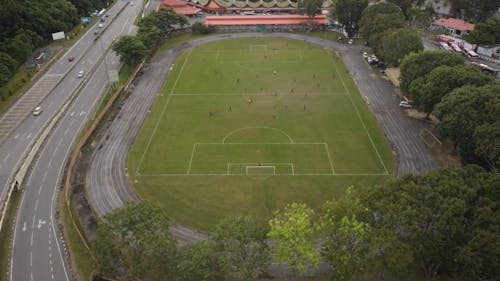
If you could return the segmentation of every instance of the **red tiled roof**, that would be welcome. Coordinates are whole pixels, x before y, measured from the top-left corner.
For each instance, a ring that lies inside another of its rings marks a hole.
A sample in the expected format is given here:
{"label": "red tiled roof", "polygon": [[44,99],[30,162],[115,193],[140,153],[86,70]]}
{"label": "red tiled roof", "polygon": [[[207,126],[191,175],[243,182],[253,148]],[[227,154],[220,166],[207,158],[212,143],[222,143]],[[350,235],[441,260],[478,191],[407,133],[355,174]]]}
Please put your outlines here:
{"label": "red tiled roof", "polygon": [[434,24],[448,28],[463,31],[470,31],[474,30],[474,24],[469,23],[464,21],[460,19],[451,18],[447,19],[442,18],[435,21],[434,20]]}
{"label": "red tiled roof", "polygon": [[188,15],[194,15],[200,12],[202,10],[200,9],[189,5],[185,2],[177,0],[165,0],[160,4],[160,8],[172,8],[177,14]]}
{"label": "red tiled roof", "polygon": [[[309,22],[309,17],[301,15],[269,15],[259,16],[261,15],[253,16],[247,15],[245,16],[206,16],[206,25],[216,25],[220,26],[227,25],[289,25],[304,24]],[[313,18],[312,21],[318,24],[327,24],[327,19],[325,15],[320,15]]]}
{"label": "red tiled roof", "polygon": [[224,9],[226,8],[222,7],[215,2],[217,1],[210,1],[210,3],[206,6],[204,7],[208,10],[217,11],[222,10],[226,10]]}
{"label": "red tiled roof", "polygon": [[182,7],[188,5],[185,2],[177,0],[165,0],[160,4],[164,7]]}

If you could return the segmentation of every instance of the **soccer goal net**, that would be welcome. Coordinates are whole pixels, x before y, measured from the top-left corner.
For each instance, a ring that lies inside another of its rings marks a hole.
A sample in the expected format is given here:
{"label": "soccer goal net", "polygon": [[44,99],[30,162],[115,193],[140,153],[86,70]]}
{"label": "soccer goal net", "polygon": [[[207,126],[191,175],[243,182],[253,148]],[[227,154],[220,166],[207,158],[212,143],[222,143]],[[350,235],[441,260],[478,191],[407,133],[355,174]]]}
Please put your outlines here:
{"label": "soccer goal net", "polygon": [[276,166],[246,166],[245,169],[246,174],[249,175],[276,175]]}

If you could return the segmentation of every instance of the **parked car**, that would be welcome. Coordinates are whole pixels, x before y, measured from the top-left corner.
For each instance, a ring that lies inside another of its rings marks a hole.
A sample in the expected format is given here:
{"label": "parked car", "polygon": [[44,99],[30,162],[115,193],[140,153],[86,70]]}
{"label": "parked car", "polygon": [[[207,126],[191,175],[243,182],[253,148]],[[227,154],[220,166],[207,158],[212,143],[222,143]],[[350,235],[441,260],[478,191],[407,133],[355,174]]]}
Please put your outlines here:
{"label": "parked car", "polygon": [[40,106],[39,106],[35,108],[32,113],[34,115],[32,116],[37,116],[41,114],[42,112],[42,110]]}
{"label": "parked car", "polygon": [[348,44],[353,44],[353,39],[349,39],[348,42]]}
{"label": "parked car", "polygon": [[400,101],[399,106],[399,107],[404,108],[412,108],[412,106],[409,102],[405,101]]}

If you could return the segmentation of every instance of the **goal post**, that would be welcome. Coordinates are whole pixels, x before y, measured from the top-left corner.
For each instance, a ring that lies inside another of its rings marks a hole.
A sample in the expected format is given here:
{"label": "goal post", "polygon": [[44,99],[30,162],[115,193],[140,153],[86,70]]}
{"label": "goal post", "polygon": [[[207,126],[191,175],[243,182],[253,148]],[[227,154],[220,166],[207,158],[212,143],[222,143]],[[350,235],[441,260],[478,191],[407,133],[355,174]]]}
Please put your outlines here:
{"label": "goal post", "polygon": [[245,167],[245,171],[247,175],[276,175],[276,166],[259,166],[251,165]]}
{"label": "goal post", "polygon": [[246,175],[250,176],[254,175],[258,176],[263,175],[263,176],[284,175],[293,175],[294,173],[293,163],[228,163],[226,175]]}

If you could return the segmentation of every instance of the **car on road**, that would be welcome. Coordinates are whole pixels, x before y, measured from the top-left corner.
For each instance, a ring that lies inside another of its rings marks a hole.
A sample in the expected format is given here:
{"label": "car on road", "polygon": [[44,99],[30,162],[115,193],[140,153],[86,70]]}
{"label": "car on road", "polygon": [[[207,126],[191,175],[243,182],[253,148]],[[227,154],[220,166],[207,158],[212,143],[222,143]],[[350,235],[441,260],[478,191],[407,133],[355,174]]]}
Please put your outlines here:
{"label": "car on road", "polygon": [[353,44],[353,39],[349,39],[348,42],[348,44]]}
{"label": "car on road", "polygon": [[399,107],[404,108],[412,108],[412,105],[407,101],[400,101],[399,106]]}
{"label": "car on road", "polygon": [[71,62],[76,58],[74,56],[70,56],[69,58],[68,56],[68,61]]}
{"label": "car on road", "polygon": [[100,21],[101,22],[105,22],[105,18],[101,18]]}
{"label": "car on road", "polygon": [[40,106],[37,106],[33,111],[33,113],[32,111],[33,116],[37,116],[41,114],[42,112],[42,110]]}
{"label": "car on road", "polygon": [[85,74],[83,70],[80,70],[77,75],[79,77],[77,78],[82,78],[84,75]]}
{"label": "car on road", "polygon": [[99,23],[98,26],[99,28],[103,28],[105,26],[101,23]]}

